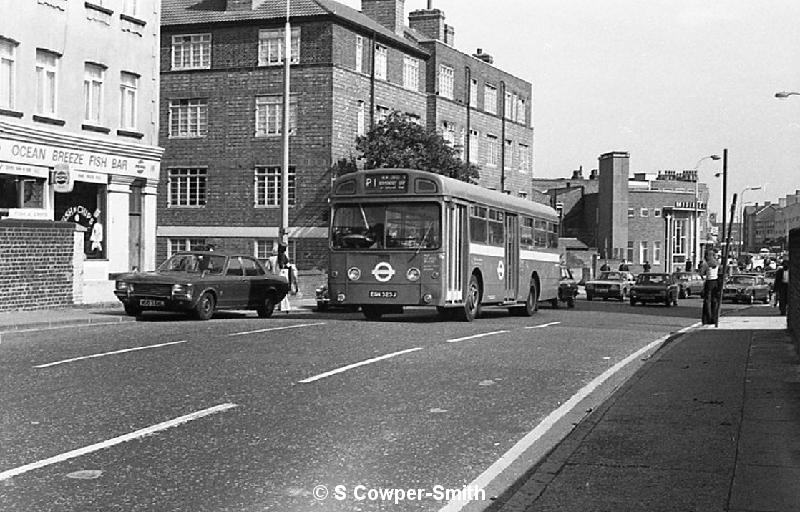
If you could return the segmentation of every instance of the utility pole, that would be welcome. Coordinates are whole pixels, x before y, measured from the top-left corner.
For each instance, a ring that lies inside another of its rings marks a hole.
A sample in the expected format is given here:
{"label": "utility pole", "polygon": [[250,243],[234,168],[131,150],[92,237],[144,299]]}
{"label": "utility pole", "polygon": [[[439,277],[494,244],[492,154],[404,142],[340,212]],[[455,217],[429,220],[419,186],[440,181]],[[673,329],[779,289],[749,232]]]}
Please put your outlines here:
{"label": "utility pole", "polygon": [[286,0],[286,16],[283,57],[284,61],[284,87],[282,117],[282,150],[281,191],[281,221],[279,231],[279,242],[288,248],[289,201],[289,131],[290,89],[291,32],[290,17],[290,0]]}

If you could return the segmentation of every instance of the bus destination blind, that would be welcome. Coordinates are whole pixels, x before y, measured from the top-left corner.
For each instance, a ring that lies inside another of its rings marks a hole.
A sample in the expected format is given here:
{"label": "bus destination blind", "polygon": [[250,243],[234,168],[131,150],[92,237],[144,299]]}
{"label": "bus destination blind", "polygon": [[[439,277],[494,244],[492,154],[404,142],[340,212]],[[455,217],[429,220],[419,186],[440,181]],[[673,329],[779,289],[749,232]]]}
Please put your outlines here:
{"label": "bus destination blind", "polygon": [[408,192],[408,175],[404,173],[388,173],[371,175],[365,177],[364,185],[367,192]]}

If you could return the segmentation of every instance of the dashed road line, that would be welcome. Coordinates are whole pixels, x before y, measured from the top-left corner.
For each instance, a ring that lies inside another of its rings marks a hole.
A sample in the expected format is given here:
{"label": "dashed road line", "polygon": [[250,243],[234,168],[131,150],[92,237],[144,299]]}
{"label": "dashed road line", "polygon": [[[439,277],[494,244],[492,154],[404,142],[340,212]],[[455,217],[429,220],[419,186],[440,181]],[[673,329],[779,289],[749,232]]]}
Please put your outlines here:
{"label": "dashed road line", "polygon": [[557,322],[551,322],[543,324],[532,326],[528,326],[524,328],[526,329],[532,329],[545,328],[551,326],[560,324],[562,322],[555,321]]}
{"label": "dashed road line", "polygon": [[455,338],[446,340],[447,343],[455,343],[463,341],[485,337],[498,334],[508,333],[508,330],[501,330],[499,331],[487,332],[459,338]]}
{"label": "dashed road line", "polygon": [[44,368],[90,359],[97,358],[129,352],[145,350],[178,344],[187,343],[188,340],[183,340],[179,341],[151,345],[123,349],[109,352],[101,353],[67,359],[59,361],[33,366],[35,368]]}
{"label": "dashed road line", "polygon": [[266,332],[284,330],[305,327],[324,325],[327,324],[324,322],[320,322],[316,323],[300,324],[295,325],[276,327],[266,328],[255,330],[249,331],[245,331],[233,333],[228,334],[229,337],[246,335]]}
{"label": "dashed road line", "polygon": [[129,441],[147,436],[182,424],[237,407],[234,403],[225,403],[216,406],[192,413],[123,435],[104,441],[31,463],[8,470],[0,472],[0,482],[27,472],[78,457],[104,449]]}
{"label": "dashed road line", "polygon": [[358,362],[308,378],[299,381],[299,383],[309,383],[359,367],[401,355],[417,351],[422,350],[422,347],[417,347],[392,353]]}

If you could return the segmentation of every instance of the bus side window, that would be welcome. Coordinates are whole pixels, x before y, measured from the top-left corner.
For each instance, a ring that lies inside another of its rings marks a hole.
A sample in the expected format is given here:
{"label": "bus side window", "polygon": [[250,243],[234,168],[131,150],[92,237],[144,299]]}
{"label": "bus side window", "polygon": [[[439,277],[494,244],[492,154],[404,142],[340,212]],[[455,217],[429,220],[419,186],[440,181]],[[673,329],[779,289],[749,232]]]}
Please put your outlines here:
{"label": "bus side window", "polygon": [[521,226],[520,231],[520,244],[522,247],[530,249],[534,246],[533,232],[533,228],[534,222],[532,218],[527,217],[523,217]]}
{"label": "bus side window", "polygon": [[473,206],[471,208],[470,225],[471,241],[481,243],[487,243],[487,221],[486,217],[487,213],[487,209],[483,207]]}

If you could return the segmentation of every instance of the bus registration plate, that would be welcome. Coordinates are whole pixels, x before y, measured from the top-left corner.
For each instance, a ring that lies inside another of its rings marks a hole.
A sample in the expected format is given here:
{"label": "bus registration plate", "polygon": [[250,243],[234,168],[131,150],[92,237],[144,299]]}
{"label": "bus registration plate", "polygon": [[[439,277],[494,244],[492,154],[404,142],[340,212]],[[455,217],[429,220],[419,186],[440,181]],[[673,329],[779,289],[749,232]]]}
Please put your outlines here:
{"label": "bus registration plate", "polygon": [[383,298],[388,299],[397,298],[397,291],[378,291],[372,290],[368,292],[370,298]]}

